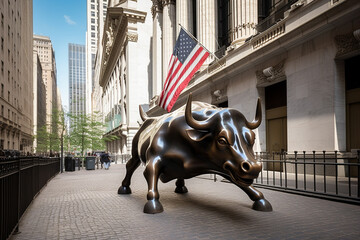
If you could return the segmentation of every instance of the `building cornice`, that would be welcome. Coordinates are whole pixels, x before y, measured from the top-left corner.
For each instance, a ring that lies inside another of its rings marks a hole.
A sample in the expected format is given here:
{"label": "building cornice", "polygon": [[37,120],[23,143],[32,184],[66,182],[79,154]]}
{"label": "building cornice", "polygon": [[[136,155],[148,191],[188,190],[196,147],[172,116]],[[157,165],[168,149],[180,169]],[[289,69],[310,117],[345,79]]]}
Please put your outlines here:
{"label": "building cornice", "polygon": [[101,61],[101,65],[99,82],[100,86],[104,88],[108,80],[111,75],[112,70],[120,53],[126,45],[126,41],[137,41],[137,29],[133,27],[129,28],[128,23],[135,24],[139,23],[144,23],[147,14],[148,13],[132,9],[119,7],[111,7],[107,9],[107,14],[104,26],[103,38],[102,45],[103,49],[103,53]]}

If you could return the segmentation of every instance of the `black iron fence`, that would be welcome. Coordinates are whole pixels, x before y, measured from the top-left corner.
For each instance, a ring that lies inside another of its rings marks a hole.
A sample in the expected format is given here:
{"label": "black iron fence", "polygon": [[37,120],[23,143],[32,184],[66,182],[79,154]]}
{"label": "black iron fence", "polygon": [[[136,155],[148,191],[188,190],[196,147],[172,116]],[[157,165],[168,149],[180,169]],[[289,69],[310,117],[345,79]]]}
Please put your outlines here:
{"label": "black iron fence", "polygon": [[254,185],[260,187],[318,197],[360,204],[360,150],[356,153],[342,152],[335,151],[330,153],[325,151],[319,152],[314,151],[310,152],[300,152],[296,151],[292,153],[283,152],[279,153],[275,152],[271,153],[257,153],[256,158],[263,163],[263,169],[258,178],[255,180]]}
{"label": "black iron fence", "polygon": [[11,158],[1,157],[0,160],[0,240],[6,239],[13,233],[18,232],[18,224],[21,217],[34,198],[48,181],[60,171],[60,158],[20,157]]}

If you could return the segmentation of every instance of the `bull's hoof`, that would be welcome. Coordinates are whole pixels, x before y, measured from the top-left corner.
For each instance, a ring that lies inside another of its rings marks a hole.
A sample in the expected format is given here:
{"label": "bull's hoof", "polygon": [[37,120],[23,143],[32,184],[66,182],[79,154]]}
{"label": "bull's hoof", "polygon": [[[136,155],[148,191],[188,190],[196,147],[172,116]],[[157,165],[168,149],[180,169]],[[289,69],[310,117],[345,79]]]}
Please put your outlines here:
{"label": "bull's hoof", "polygon": [[183,194],[188,192],[188,188],[187,190],[186,186],[182,186],[180,187],[176,187],[175,192],[176,193]]}
{"label": "bull's hoof", "polygon": [[118,194],[131,194],[131,191],[130,187],[122,186],[120,186],[118,190]]}
{"label": "bull's hoof", "polygon": [[163,212],[163,207],[161,203],[156,199],[152,199],[154,200],[147,200],[149,201],[145,204],[144,209],[144,213],[150,214],[154,214]]}
{"label": "bull's hoof", "polygon": [[255,201],[252,207],[252,209],[259,211],[270,212],[272,211],[272,205],[265,199],[261,199],[256,201]]}

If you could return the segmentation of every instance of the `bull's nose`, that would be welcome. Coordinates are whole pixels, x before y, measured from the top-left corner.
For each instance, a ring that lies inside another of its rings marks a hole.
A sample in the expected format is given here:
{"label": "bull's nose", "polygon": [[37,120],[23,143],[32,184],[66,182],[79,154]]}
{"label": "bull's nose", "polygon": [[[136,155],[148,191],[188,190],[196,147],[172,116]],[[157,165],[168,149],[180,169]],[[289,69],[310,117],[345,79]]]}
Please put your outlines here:
{"label": "bull's nose", "polygon": [[257,175],[261,170],[262,168],[262,164],[258,162],[251,162],[251,163],[248,161],[243,161],[241,164],[241,168],[243,172],[249,174],[253,175]]}
{"label": "bull's nose", "polygon": [[251,167],[252,168],[250,163],[246,161],[245,161],[241,163],[241,167],[243,171],[243,172],[248,173],[251,171]]}

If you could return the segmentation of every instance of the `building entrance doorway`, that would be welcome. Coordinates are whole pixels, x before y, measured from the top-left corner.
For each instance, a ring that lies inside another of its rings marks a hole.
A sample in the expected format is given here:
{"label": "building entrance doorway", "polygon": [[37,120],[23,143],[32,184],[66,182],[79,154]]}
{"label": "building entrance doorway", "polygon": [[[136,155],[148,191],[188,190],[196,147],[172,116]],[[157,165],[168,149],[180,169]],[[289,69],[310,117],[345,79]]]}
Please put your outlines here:
{"label": "building entrance doorway", "polygon": [[[346,121],[347,139],[347,151],[355,152],[360,149],[360,87],[360,74],[358,68],[360,65],[360,55],[345,60],[345,69],[346,91],[346,115],[347,123]],[[357,167],[350,167],[350,177],[357,177]]]}
{"label": "building entrance doorway", "polygon": [[[280,160],[284,151],[287,151],[287,104],[286,85],[286,81],[282,81],[282,82],[269,86],[265,88],[265,99],[266,121],[266,133],[267,151],[269,154],[269,159]],[[267,170],[283,171],[283,165],[278,162],[268,162],[266,168]]]}

